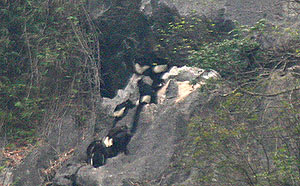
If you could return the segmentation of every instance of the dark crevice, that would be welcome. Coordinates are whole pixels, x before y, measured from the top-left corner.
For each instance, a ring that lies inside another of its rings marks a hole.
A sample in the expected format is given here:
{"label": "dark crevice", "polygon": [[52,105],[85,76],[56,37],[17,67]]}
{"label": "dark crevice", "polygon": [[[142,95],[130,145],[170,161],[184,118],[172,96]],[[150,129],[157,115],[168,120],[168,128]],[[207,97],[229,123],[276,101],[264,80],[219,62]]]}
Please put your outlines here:
{"label": "dark crevice", "polygon": [[80,169],[84,166],[86,165],[81,165],[83,166],[78,167],[74,174],[73,174],[67,179],[70,179],[72,182],[72,186],[78,186],[77,182],[76,181],[76,177]]}
{"label": "dark crevice", "polygon": [[[159,57],[153,52],[147,52],[149,53],[144,53],[144,57],[140,58],[138,61],[134,61],[135,73],[141,76],[141,78],[138,82],[137,88],[139,92],[138,104],[133,104],[131,100],[128,99],[122,103],[116,106],[113,112],[114,120],[110,129],[107,135],[103,139],[92,141],[87,150],[88,160],[87,162],[92,164],[95,168],[105,165],[105,162],[99,164],[99,158],[103,156],[105,160],[109,158],[114,157],[123,152],[126,154],[128,154],[127,146],[133,136],[137,130],[139,118],[144,105],[152,103],[157,104],[156,95],[158,90],[161,88],[163,80],[161,78],[164,73],[168,71],[169,67],[168,61],[164,59]],[[124,118],[127,114],[129,109],[136,108],[131,123],[123,125],[118,126],[118,122]],[[110,133],[114,133],[114,135],[110,135]]]}
{"label": "dark crevice", "polygon": [[133,119],[131,127],[130,132],[132,135],[136,132],[139,119],[141,111],[142,111],[143,105],[144,104],[139,104],[141,105],[138,105],[134,116]]}

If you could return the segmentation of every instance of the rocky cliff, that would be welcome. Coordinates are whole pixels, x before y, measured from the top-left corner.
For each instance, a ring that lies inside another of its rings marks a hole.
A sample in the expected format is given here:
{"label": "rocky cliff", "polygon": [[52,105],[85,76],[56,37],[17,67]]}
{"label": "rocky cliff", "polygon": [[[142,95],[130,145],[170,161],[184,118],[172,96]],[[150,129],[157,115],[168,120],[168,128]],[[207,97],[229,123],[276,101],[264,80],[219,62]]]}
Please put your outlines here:
{"label": "rocky cliff", "polygon": [[[267,0],[263,1],[255,0],[222,0],[218,1],[202,0],[201,1],[195,0],[161,0],[158,2],[163,2],[167,4],[175,6],[177,8],[181,15],[187,15],[192,12],[196,12],[201,15],[205,15],[209,17],[215,17],[222,16],[226,19],[236,20],[242,24],[253,24],[259,20],[264,18],[275,22],[280,22],[295,18],[297,13],[295,11],[299,8],[299,4],[297,2],[293,2],[282,0]],[[151,0],[143,0],[143,2],[148,2]]]}
{"label": "rocky cliff", "polygon": [[[136,116],[137,107],[130,109],[124,118],[117,123],[117,125],[127,125],[132,128],[132,124],[136,122],[133,136],[128,146],[129,154],[127,155],[121,154],[116,157],[108,159],[106,164],[98,168],[95,168],[85,163],[86,157],[86,148],[91,141],[93,133],[91,129],[96,130],[95,134],[99,140],[111,126],[112,117],[109,116],[110,110],[116,105],[129,99],[135,101],[139,99],[137,81],[142,77],[138,75],[133,75],[125,89],[118,91],[118,95],[114,99],[104,98],[101,104],[97,105],[97,110],[106,111],[106,114],[98,112],[91,113],[91,119],[85,129],[78,126],[74,113],[68,112],[61,113],[59,121],[55,120],[53,126],[58,126],[49,130],[48,140],[34,149],[27,157],[22,164],[13,171],[14,181],[17,185],[31,186],[45,184],[59,185],[63,186],[72,185],[117,185],[132,185],[136,184],[159,185],[169,185],[187,182],[190,178],[190,170],[181,166],[184,162],[185,142],[187,138],[187,124],[192,116],[201,109],[205,110],[209,108],[209,104],[220,94],[221,89],[218,89],[213,93],[209,95],[203,95],[197,90],[209,79],[216,79],[220,76],[214,71],[205,71],[201,69],[186,67],[181,68],[173,67],[170,72],[165,74],[163,78],[165,83],[158,93],[158,104],[145,104]],[[45,175],[50,175],[56,172],[53,182],[45,182]],[[198,82],[192,86],[191,81]]]}
{"label": "rocky cliff", "polygon": [[[286,19],[292,15],[285,12],[286,5],[280,6],[281,1],[262,1],[249,1],[245,2],[229,0],[219,1],[217,5],[204,1],[181,1],[143,0],[135,2],[131,16],[138,16],[137,24],[126,32],[120,40],[114,40],[114,48],[104,48],[107,53],[104,69],[106,68],[106,83],[112,87],[111,93],[118,89],[114,97],[103,97],[96,95],[91,102],[87,101],[87,107],[81,108],[77,105],[72,105],[68,102],[61,103],[62,107],[52,108],[45,119],[46,126],[41,133],[42,139],[16,168],[0,170],[0,185],[9,185],[28,186],[43,185],[72,186],[76,185],[101,186],[167,185],[200,185],[193,180],[199,173],[198,167],[194,167],[186,164],[191,157],[188,150],[188,144],[191,140],[187,130],[193,116],[199,116],[203,117],[212,116],[216,113],[216,106],[222,98],[235,93],[227,83],[221,84],[215,80],[222,78],[213,70],[205,70],[196,68],[172,66],[167,73],[162,76],[163,84],[157,93],[157,103],[146,104],[140,107],[138,103],[140,95],[138,83],[144,76],[134,74],[133,60],[139,55],[143,56],[148,49],[156,57],[160,57],[155,48],[156,43],[152,31],[153,26],[148,21],[149,17],[155,17],[161,8],[169,13],[167,19],[176,19],[179,14],[184,15],[194,9],[200,14],[204,14],[217,19],[235,19],[245,24],[252,24],[261,18],[266,18],[272,20],[281,20],[282,16]],[[86,163],[86,148],[93,139],[101,139],[113,125],[114,121],[112,114],[116,106],[128,100],[137,105],[127,111],[125,117],[118,121],[116,125],[126,125],[133,130],[133,137],[128,145],[129,155],[122,154],[108,159],[105,165],[98,168],[94,168]],[[296,104],[299,93],[299,73],[296,68],[285,71],[273,71],[269,78],[264,79],[267,85],[261,88],[267,97],[262,99],[260,103],[261,109],[265,111],[264,116],[265,121],[272,121],[281,114],[275,110],[281,97],[290,97]],[[115,7],[113,12],[110,8],[120,1],[91,1],[89,5],[93,15],[98,24],[114,31],[107,22],[106,15],[110,18],[115,16],[115,12],[120,10],[121,15],[129,15],[123,8],[129,4],[123,1]],[[143,49],[139,53],[128,56],[123,50],[127,48],[129,52],[134,47]],[[116,21],[115,25],[121,29],[129,23]],[[130,34],[137,31],[142,26],[146,34],[142,31],[139,36]],[[213,87],[207,92],[203,91],[207,82]],[[110,43],[110,39],[103,37],[101,42]],[[118,38],[118,31],[114,34]],[[277,95],[278,90],[283,92]],[[135,45],[138,40],[140,45]],[[121,68],[116,69],[116,65]]]}

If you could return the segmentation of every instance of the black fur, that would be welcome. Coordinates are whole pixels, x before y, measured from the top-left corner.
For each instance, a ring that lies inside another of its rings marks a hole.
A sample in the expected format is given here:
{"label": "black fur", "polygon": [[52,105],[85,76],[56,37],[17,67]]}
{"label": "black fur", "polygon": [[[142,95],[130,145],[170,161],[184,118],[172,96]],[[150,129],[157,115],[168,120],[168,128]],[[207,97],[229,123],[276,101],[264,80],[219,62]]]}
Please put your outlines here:
{"label": "black fur", "polygon": [[127,114],[128,110],[135,107],[135,105],[129,100],[127,100],[127,101],[120,104],[116,106],[115,110],[114,108],[114,113],[124,108],[125,108],[125,109],[122,115],[121,115],[117,117],[116,116],[113,123],[113,127],[115,127],[116,123],[120,120]]}
{"label": "black fur", "polygon": [[140,102],[141,104],[141,100],[143,97],[148,95],[151,96],[151,100],[150,103],[155,103],[155,97],[154,99],[155,93],[155,92],[152,86],[153,85],[150,85],[144,82],[142,78],[141,80],[138,81],[138,85],[140,96]]}
{"label": "black fur", "polygon": [[153,80],[154,79],[157,77],[157,74],[152,71],[153,68],[158,65],[167,65],[168,63],[169,62],[165,59],[161,57],[159,57],[153,52],[148,52],[146,53],[145,53],[141,56],[140,57],[135,59],[135,65],[137,62],[140,66],[144,67],[145,66],[149,66],[150,68],[145,71],[142,75],[150,76]]}
{"label": "black fur", "polygon": [[108,137],[113,139],[113,145],[110,147],[105,147],[104,142],[101,140],[96,140],[90,143],[90,144],[87,149],[86,154],[87,152],[87,163],[92,165],[92,166],[96,168],[102,166],[106,163],[106,159],[114,157],[123,152],[127,155],[128,153],[127,146],[132,136],[129,132],[127,126],[117,126],[119,127],[115,127],[110,130],[105,138]]}
{"label": "black fur", "polygon": [[[167,60],[159,58],[158,59],[157,57],[156,62],[153,63],[151,68],[151,72],[150,76],[153,81],[153,86],[152,86],[155,92],[161,87],[161,85],[163,82],[161,78],[164,73],[169,69],[169,67],[167,63]],[[161,65],[165,65],[168,67],[165,69],[166,70],[159,73],[156,73],[152,70],[156,67],[154,66],[159,66]]]}
{"label": "black fur", "polygon": [[132,136],[129,132],[127,126],[118,126],[113,128],[108,132],[108,133],[106,137],[112,138],[113,140],[113,144],[111,147],[107,147],[106,149],[107,155],[108,158],[116,156],[120,153],[125,152],[123,153],[128,154],[127,146]]}
{"label": "black fur", "polygon": [[106,149],[101,140],[95,140],[88,146],[87,151],[87,163],[92,165],[92,166],[96,168],[101,166],[105,164],[107,156],[106,153],[107,155]]}
{"label": "black fur", "polygon": [[[135,63],[137,63],[142,66],[150,66],[150,68],[145,71],[145,72],[141,75],[148,76],[152,79],[153,82],[150,89],[147,84],[145,88],[141,81],[139,84],[140,92],[141,96],[146,95],[151,95],[151,103],[156,103],[155,96],[154,98],[154,93],[158,91],[160,89],[163,82],[161,78],[161,77],[168,69],[168,62],[167,60],[160,57],[157,57],[155,53],[152,52],[148,53],[147,53],[142,57],[136,60]],[[167,68],[163,71],[159,73],[154,72],[154,68],[155,68],[162,65],[165,65],[166,67]],[[142,86],[142,90],[141,88]]]}
{"label": "black fur", "polygon": [[124,125],[125,126],[118,126],[113,128],[109,130],[108,134],[106,136],[110,138],[113,138],[119,134],[123,132],[128,132],[128,127]]}

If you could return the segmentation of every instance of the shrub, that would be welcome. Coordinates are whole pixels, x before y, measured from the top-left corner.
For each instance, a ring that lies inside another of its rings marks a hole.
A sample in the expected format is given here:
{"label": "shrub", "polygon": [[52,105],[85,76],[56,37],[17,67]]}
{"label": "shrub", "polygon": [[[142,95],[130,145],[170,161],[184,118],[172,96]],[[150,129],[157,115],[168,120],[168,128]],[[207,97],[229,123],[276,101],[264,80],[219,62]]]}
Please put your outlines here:
{"label": "shrub", "polygon": [[[220,103],[214,107],[215,112],[207,113],[205,117],[195,117],[189,125],[189,132],[193,139],[190,152],[192,157],[190,162],[193,167],[199,168],[199,174],[196,179],[200,185],[214,185],[218,186],[227,185],[253,185],[261,186],[270,185],[275,186],[290,185],[294,186],[299,185],[300,181],[299,168],[299,129],[300,125],[299,118],[300,109],[294,105],[299,105],[299,101],[292,103],[285,98],[274,102],[278,106],[270,108],[266,105],[266,97],[260,96],[251,96],[238,91],[224,98]],[[247,91],[255,91],[253,87],[249,86]]]}
{"label": "shrub", "polygon": [[92,41],[96,41],[97,33],[89,19],[84,7],[85,1],[78,0],[74,3],[63,1],[26,0],[24,1],[0,1],[0,8],[0,85],[0,130],[1,136],[5,136],[9,139],[20,138],[24,137],[24,133],[27,137],[35,135],[36,128],[40,127],[43,116],[48,108],[55,103],[59,103],[60,99],[71,99],[88,94],[81,92],[87,92],[97,85],[96,78],[97,73],[93,67],[98,65],[93,53],[93,50],[97,51],[97,42]]}
{"label": "shrub", "polygon": [[189,57],[192,66],[197,66],[204,69],[214,69],[221,73],[222,77],[228,77],[230,78],[242,75],[245,71],[250,71],[263,65],[258,63],[260,63],[261,53],[261,44],[255,39],[254,35],[258,34],[262,34],[264,30],[265,21],[262,20],[253,26],[238,26],[233,30],[228,33],[229,37],[215,42],[205,43],[201,45],[195,50],[192,53]]}

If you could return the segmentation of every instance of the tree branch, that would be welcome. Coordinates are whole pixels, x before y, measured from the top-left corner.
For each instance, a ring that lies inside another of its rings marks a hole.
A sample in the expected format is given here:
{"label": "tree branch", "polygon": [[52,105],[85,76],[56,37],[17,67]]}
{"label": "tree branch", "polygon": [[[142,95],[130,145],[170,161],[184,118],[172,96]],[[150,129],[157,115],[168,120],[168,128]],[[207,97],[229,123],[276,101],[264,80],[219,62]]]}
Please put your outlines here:
{"label": "tree branch", "polygon": [[258,96],[269,97],[273,97],[283,94],[288,93],[294,91],[300,90],[300,86],[296,87],[292,89],[290,89],[276,93],[271,94],[267,94],[252,92],[248,91],[241,87],[239,87],[235,89],[231,92],[227,94],[223,94],[222,97],[226,97],[235,93],[239,91],[245,94],[247,94],[253,96]]}

